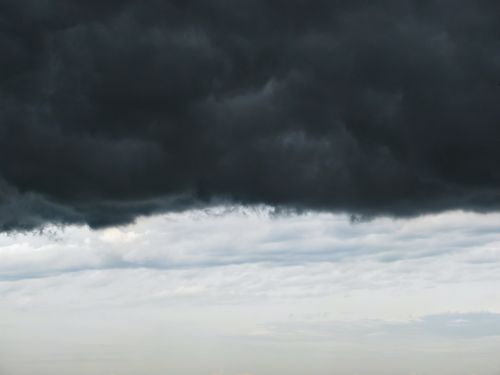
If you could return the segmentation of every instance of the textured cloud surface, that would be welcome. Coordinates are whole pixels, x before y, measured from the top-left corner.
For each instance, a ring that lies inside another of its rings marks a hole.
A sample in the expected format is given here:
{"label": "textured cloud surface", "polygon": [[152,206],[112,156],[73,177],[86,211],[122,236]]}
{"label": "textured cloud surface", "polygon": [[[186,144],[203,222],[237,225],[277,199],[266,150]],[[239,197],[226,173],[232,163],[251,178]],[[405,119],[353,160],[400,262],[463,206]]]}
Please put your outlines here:
{"label": "textured cloud surface", "polygon": [[353,224],[346,215],[316,214],[270,217],[265,211],[238,210],[222,215],[219,208],[210,212],[190,211],[142,218],[132,225],[94,230],[81,226],[47,229],[41,233],[0,233],[0,375],[176,374],[183,375],[300,375],[365,374],[382,375],[418,374],[423,375],[499,375],[500,369],[500,234],[498,230],[500,215],[456,212],[398,220],[383,218]]}
{"label": "textured cloud surface", "polygon": [[195,206],[222,200],[248,204],[260,203],[302,209],[337,210],[363,214],[410,214],[454,208],[499,209],[500,113],[499,1],[432,0],[339,1],[276,1],[246,0],[162,1],[0,0],[0,229],[35,227],[47,222],[84,223],[97,226],[128,222],[138,215]]}

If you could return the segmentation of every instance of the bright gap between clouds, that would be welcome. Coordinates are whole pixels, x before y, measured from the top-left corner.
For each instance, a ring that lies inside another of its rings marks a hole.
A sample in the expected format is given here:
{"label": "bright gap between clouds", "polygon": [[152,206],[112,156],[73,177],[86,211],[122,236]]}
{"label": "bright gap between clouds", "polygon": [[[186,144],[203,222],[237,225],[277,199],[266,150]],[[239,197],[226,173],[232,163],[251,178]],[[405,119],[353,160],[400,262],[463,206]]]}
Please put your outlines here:
{"label": "bright gap between clouds", "polygon": [[[221,207],[141,218],[135,224],[95,231],[83,226],[49,227],[40,233],[0,234],[0,343],[0,374],[7,374],[159,373],[223,375],[292,373],[361,373],[368,362],[375,374],[410,373],[409,367],[417,369],[416,374],[439,369],[449,373],[497,374],[500,364],[492,353],[498,352],[500,329],[500,214],[479,214],[457,211],[408,219],[380,218],[365,222],[351,222],[348,216],[313,212],[299,215],[274,215],[270,208]],[[453,361],[448,360],[459,353],[468,353]],[[296,351],[293,361],[284,359]],[[484,372],[477,371],[480,362]]]}

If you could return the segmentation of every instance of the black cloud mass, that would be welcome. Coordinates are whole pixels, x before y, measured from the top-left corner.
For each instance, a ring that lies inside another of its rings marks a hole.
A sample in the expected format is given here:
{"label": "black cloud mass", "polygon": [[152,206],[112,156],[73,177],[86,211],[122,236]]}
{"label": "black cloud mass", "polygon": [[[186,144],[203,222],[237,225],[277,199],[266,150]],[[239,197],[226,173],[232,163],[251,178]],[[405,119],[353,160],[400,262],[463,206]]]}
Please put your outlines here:
{"label": "black cloud mass", "polygon": [[358,215],[414,215],[448,209],[495,210],[500,209],[500,1],[496,0],[190,0],[148,0],[138,1],[86,0],[0,0],[0,230],[29,229],[48,223],[85,223],[95,227],[125,223],[140,215],[227,202],[247,204],[266,204],[289,209],[346,212]]}

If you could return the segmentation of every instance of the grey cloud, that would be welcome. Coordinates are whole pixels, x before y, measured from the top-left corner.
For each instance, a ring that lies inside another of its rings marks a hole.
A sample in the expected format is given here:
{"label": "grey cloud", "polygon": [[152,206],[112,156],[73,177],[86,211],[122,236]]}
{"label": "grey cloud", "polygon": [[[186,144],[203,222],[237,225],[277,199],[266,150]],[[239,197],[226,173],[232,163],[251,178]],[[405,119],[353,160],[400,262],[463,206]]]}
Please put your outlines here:
{"label": "grey cloud", "polygon": [[[11,189],[1,194],[1,230],[33,228],[48,222],[85,223],[95,227],[126,223],[140,215],[212,204],[214,200],[246,204],[267,204],[288,209],[344,211],[357,215],[411,215],[448,209],[497,210],[499,206],[499,182],[500,54],[498,49],[500,4],[493,1],[437,1],[385,0],[376,4],[365,1],[196,1],[60,1],[1,0],[0,5],[0,176]],[[12,205],[19,199],[29,205]]]}

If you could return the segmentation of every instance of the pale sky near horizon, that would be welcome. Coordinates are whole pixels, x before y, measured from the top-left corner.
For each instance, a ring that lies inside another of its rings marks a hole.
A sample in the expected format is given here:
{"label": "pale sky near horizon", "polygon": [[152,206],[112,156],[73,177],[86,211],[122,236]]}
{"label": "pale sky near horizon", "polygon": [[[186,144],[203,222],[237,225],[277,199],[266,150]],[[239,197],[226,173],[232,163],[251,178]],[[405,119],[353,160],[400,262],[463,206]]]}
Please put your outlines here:
{"label": "pale sky near horizon", "polygon": [[161,374],[190,375],[359,374],[500,375],[500,214],[478,214],[456,211],[408,219],[380,218],[364,222],[352,222],[347,216],[330,214],[273,215],[270,208],[217,207],[211,209],[141,218],[134,224],[94,231],[82,226],[50,227],[41,232],[0,234],[0,375]]}

